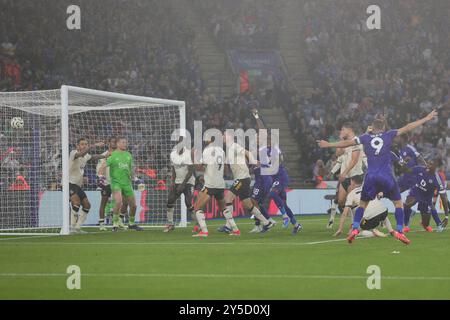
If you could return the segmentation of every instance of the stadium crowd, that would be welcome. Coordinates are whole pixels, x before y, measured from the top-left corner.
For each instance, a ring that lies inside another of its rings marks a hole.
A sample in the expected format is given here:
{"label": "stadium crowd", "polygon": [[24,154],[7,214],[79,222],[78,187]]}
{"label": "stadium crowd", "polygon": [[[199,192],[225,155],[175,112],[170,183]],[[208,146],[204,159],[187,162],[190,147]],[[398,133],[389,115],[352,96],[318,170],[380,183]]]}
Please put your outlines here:
{"label": "stadium crowd", "polygon": [[205,18],[205,22],[212,32],[219,46],[224,49],[239,48],[269,48],[273,49],[278,47],[278,35],[281,24],[277,2],[268,0],[223,0],[209,1],[193,0],[193,4],[195,5]]}
{"label": "stadium crowd", "polygon": [[[254,125],[249,110],[253,107],[282,107],[289,114],[289,123],[298,141],[300,152],[301,176],[307,179],[320,175],[330,179],[329,170],[333,163],[332,153],[317,148],[315,139],[337,140],[340,123],[350,120],[359,124],[362,131],[377,112],[388,114],[390,127],[398,127],[439,104],[450,100],[450,30],[447,23],[450,8],[417,0],[382,2],[382,29],[376,32],[368,31],[365,24],[367,1],[343,0],[339,2],[304,0],[303,13],[306,21],[303,29],[307,60],[314,83],[314,91],[309,99],[287,89],[285,82],[276,83],[272,89],[262,94],[254,92],[221,99],[205,92],[193,43],[194,33],[172,10],[172,1],[138,0],[132,2],[99,0],[95,1],[80,0],[79,5],[84,8],[83,31],[70,31],[60,27],[61,21],[54,17],[64,16],[69,2],[44,0],[38,2],[3,0],[0,15],[0,91],[38,90],[56,88],[65,83],[96,89],[172,99],[185,100],[189,108],[187,122],[189,129],[193,129],[193,120],[202,120],[204,129],[211,127],[226,128],[231,127],[248,129]],[[227,0],[208,1],[192,0],[193,4],[203,13],[205,25],[209,28],[223,49],[238,47],[277,48],[280,21],[275,2],[250,0],[245,1]],[[411,140],[423,153],[439,152],[450,172],[450,108],[448,104],[441,109],[438,122],[416,131]],[[3,158],[2,168],[22,163],[27,166],[26,149]],[[48,159],[49,168],[57,167],[59,162],[57,141],[42,152],[42,156]],[[8,123],[3,121],[0,139],[1,151],[8,150]],[[89,133],[93,140],[106,138],[95,135],[95,130]],[[151,146],[139,145],[140,150],[151,150]],[[9,119],[1,108],[0,119]]]}
{"label": "stadium crowd", "polygon": [[[250,104],[254,105],[256,98],[249,94],[218,101],[213,95],[205,94],[193,43],[194,34],[181,19],[176,18],[169,2],[137,0],[129,4],[123,1],[78,1],[83,10],[82,31],[70,31],[60,25],[61,21],[51,17],[66,16],[67,1],[21,2],[6,0],[0,15],[0,91],[20,91],[53,89],[65,84],[117,92],[170,99],[185,100],[190,109],[187,115],[188,128],[193,131],[193,119],[202,120],[204,128],[251,127],[250,114],[247,110]],[[35,151],[27,143],[15,144],[16,149],[10,149],[13,138],[6,109],[0,109],[1,128],[0,147],[4,154],[1,158],[3,170],[23,171],[32,164],[30,155]],[[58,139],[42,147],[41,156],[46,172],[56,172],[61,163]],[[144,157],[151,152],[157,160],[161,158],[161,148],[155,147],[151,141],[140,141],[131,146],[137,153],[136,162],[144,163]],[[92,125],[86,127],[84,133],[94,142],[104,139],[103,132],[119,134],[106,127],[129,127],[125,120],[118,123],[105,123],[103,128],[96,130]],[[87,170],[87,185],[95,187],[95,171],[92,165]],[[52,185],[59,179],[53,175],[42,179]],[[71,140],[75,141],[82,134],[71,128]],[[51,138],[54,134],[43,132],[44,136]],[[151,132],[141,132],[142,136],[150,136]],[[42,131],[51,131],[50,124],[48,129],[41,128]],[[103,10],[107,5],[109,10]],[[43,20],[43,16],[50,17]]]}
{"label": "stadium crowd", "polygon": [[316,139],[337,140],[339,127],[344,121],[352,121],[360,127],[361,133],[378,112],[388,116],[390,127],[397,128],[443,104],[438,121],[415,130],[410,141],[421,152],[427,154],[432,153],[439,154],[445,163],[448,176],[450,172],[450,30],[448,26],[450,7],[444,2],[430,2],[415,0],[381,2],[382,22],[382,30],[371,31],[367,29],[365,10],[371,1],[344,0],[339,2],[333,1],[305,1],[304,7],[305,25],[303,30],[308,64],[311,68],[314,85],[314,90],[311,99],[292,99],[288,109],[291,127],[297,137],[302,151],[301,160],[306,167],[305,172],[317,172],[319,164],[328,163],[325,168],[331,168],[331,152],[318,149],[315,143]]}

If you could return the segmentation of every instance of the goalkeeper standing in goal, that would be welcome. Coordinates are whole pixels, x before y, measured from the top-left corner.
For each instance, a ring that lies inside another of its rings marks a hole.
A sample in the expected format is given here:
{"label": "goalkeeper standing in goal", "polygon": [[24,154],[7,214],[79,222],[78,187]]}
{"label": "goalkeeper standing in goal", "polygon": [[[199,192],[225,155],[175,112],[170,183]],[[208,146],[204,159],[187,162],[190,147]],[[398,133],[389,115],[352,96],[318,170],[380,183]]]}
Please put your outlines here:
{"label": "goalkeeper standing in goal", "polygon": [[[111,137],[108,141],[108,150],[101,154],[106,157],[99,160],[97,166],[98,184],[101,189],[101,201],[99,209],[99,226],[101,231],[106,231],[105,218],[105,211],[107,207],[109,199],[110,199],[112,194],[111,185],[111,179],[109,171],[109,168],[106,168],[105,175],[100,174],[100,169],[106,165],[106,158],[116,150],[116,137]],[[126,229],[121,217],[119,220],[119,228]],[[126,211],[126,203],[124,203],[125,209]],[[112,201],[111,206],[114,205]]]}
{"label": "goalkeeper standing in goal", "polygon": [[142,231],[142,228],[135,224],[135,216],[137,207],[132,184],[132,165],[133,161],[131,153],[126,150],[127,146],[127,140],[123,137],[119,137],[116,142],[117,148],[107,160],[105,164],[100,171],[101,174],[104,174],[107,165],[109,167],[111,180],[111,189],[115,203],[113,211],[113,232],[117,232],[119,229],[119,215],[125,199],[130,209],[129,227],[128,228],[133,230]]}

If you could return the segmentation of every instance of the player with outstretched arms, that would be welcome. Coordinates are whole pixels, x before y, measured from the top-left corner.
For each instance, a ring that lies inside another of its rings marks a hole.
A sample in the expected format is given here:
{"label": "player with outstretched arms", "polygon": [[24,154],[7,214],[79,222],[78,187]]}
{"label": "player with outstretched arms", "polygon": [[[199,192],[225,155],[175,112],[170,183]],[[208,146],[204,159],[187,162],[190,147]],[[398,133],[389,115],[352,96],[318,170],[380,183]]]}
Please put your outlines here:
{"label": "player with outstretched arms", "polygon": [[[339,154],[336,165],[332,168],[331,173],[334,174],[340,169],[340,172],[338,180],[337,193],[335,201],[330,211],[330,218],[326,228],[331,228],[334,222],[336,210],[336,205],[338,206],[341,212],[343,212],[344,207],[348,193],[352,191],[351,182],[352,177],[363,177],[364,173],[364,168],[367,168],[367,158],[364,153],[363,147],[359,145],[349,147],[337,150],[336,153]],[[343,140],[350,140],[355,138],[355,132],[353,124],[349,123],[345,123],[342,127],[340,133],[340,138]]]}
{"label": "player with outstretched arms", "polygon": [[[432,215],[438,227],[438,231],[442,231],[448,222],[448,216],[449,210],[446,189],[444,182],[436,170],[441,164],[441,160],[437,158],[435,159],[429,159],[427,166],[416,166],[410,169],[410,174],[414,177],[415,182],[411,188],[405,202],[405,223],[404,232],[410,232],[409,223],[412,211],[411,207],[417,203],[419,212],[421,213],[422,219],[421,226],[428,232],[432,232],[433,230],[429,223]],[[441,221],[437,212],[433,199],[436,190],[443,202],[444,211],[446,216],[444,222]]]}
{"label": "player with outstretched arms", "polygon": [[[202,164],[198,165],[198,169],[204,169],[204,185],[197,197],[194,207],[196,218],[201,230],[192,237],[199,237],[203,238],[208,237],[209,233],[207,228],[204,211],[205,206],[211,197],[214,197],[218,203],[219,211],[223,211],[225,207],[224,195],[225,185],[224,175],[225,157],[225,153],[222,147],[216,146],[214,145],[213,140],[211,140],[203,151],[201,161]],[[195,228],[193,232],[198,232]]]}
{"label": "player with outstretched arms", "polygon": [[[355,145],[344,148],[343,160],[341,164],[340,170],[339,181],[338,204],[343,207],[345,204],[346,196],[351,190],[351,178],[358,176],[362,177],[364,173],[363,170],[363,165],[364,151],[362,145]],[[343,140],[352,140],[356,138],[355,132],[351,123],[345,123],[341,129],[340,135]]]}
{"label": "player with outstretched arms", "polygon": [[386,131],[386,123],[384,119],[377,118],[373,121],[371,133],[367,133],[353,139],[332,143],[322,140],[317,143],[322,148],[345,147],[353,146],[359,144],[364,145],[364,151],[368,159],[368,168],[361,194],[361,200],[359,206],[356,210],[353,222],[353,229],[347,240],[351,244],[359,233],[360,224],[369,201],[373,200],[379,192],[383,192],[384,196],[392,201],[395,207],[395,215],[397,223],[397,230],[393,235],[406,244],[410,244],[410,240],[403,234],[404,218],[403,204],[397,182],[395,179],[391,165],[391,151],[393,140],[397,135],[401,135],[413,130],[436,117],[437,113],[434,109],[431,113],[422,119],[411,123],[397,130],[392,130]]}
{"label": "player with outstretched arms", "polygon": [[128,229],[132,229],[138,231],[144,230],[135,223],[135,216],[137,207],[132,183],[133,165],[133,159],[131,153],[127,151],[127,140],[123,137],[119,137],[117,140],[117,149],[111,153],[111,154],[107,159],[106,164],[101,168],[100,172],[103,176],[106,169],[106,166],[109,167],[111,180],[111,187],[113,198],[115,202],[113,213],[113,232],[117,232],[119,229],[119,215],[125,199],[130,209],[130,213]]}
{"label": "player with outstretched arms", "polygon": [[[103,155],[89,155],[90,148],[86,138],[81,138],[77,140],[76,149],[71,151],[69,155],[69,187],[71,208],[70,227],[71,233],[81,233],[81,227],[85,221],[89,212],[91,205],[83,189],[84,170],[87,162],[91,160],[96,161],[103,158],[106,158],[109,154],[107,153]],[[104,147],[103,141],[93,145],[96,147]],[[82,207],[81,213],[79,213],[81,205]]]}
{"label": "player with outstretched arms", "polygon": [[171,152],[170,157],[172,168],[172,175],[171,177],[172,181],[167,202],[167,223],[163,232],[169,232],[174,230],[174,210],[176,200],[183,194],[188,214],[192,217],[192,221],[196,221],[195,215],[193,215],[193,210],[194,208],[192,203],[193,197],[193,191],[195,183],[193,159],[193,154],[191,150],[182,145],[183,137],[180,137],[178,143]]}

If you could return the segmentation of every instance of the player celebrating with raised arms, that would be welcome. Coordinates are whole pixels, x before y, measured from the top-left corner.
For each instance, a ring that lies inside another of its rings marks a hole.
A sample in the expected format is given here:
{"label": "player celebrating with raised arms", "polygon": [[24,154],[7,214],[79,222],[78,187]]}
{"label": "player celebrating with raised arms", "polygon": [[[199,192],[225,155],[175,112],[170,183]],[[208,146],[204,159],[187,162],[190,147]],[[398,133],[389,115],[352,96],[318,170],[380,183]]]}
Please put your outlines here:
{"label": "player celebrating with raised arms", "polygon": [[[71,151],[69,155],[69,186],[71,209],[71,223],[70,225],[71,233],[81,233],[81,227],[85,221],[89,212],[91,205],[83,188],[84,170],[87,162],[91,160],[96,161],[103,158],[105,158],[110,154],[98,155],[89,155],[90,148],[86,138],[81,138],[77,140],[76,149]],[[102,141],[93,145],[96,147],[101,147],[105,145]],[[79,215],[80,207],[82,205],[82,211]]]}
{"label": "player celebrating with raised arms", "polygon": [[132,183],[133,163],[132,155],[127,150],[127,140],[123,137],[117,138],[117,148],[108,158],[105,165],[101,168],[100,173],[103,175],[107,165],[109,168],[111,180],[111,189],[115,203],[113,211],[113,232],[117,232],[119,229],[119,216],[123,203],[124,197],[130,209],[129,224],[127,228],[140,231],[144,230],[135,223],[135,216],[137,207]]}
{"label": "player celebrating with raised arms", "polygon": [[397,223],[397,230],[394,234],[395,237],[406,244],[410,244],[410,240],[403,234],[404,217],[403,204],[398,185],[393,175],[393,171],[391,165],[391,149],[393,140],[397,135],[401,135],[413,130],[436,117],[437,113],[434,109],[429,115],[417,121],[411,123],[397,130],[390,130],[386,132],[386,123],[384,119],[376,118],[373,122],[372,127],[372,131],[350,140],[341,141],[333,143],[321,140],[317,144],[322,148],[328,148],[339,147],[343,148],[359,144],[362,144],[368,160],[368,168],[361,194],[361,198],[359,206],[356,210],[353,222],[353,229],[347,240],[351,244],[359,233],[360,224],[369,201],[373,200],[379,192],[383,192],[384,196],[392,201],[395,207],[395,215]]}
{"label": "player celebrating with raised arms", "polygon": [[193,192],[195,181],[193,160],[192,162],[193,155],[191,150],[182,145],[183,138],[181,135],[178,143],[171,153],[170,158],[172,165],[172,181],[167,202],[167,223],[164,232],[169,232],[174,230],[174,212],[175,202],[183,193],[185,197],[185,203],[188,213],[192,216],[192,220],[196,221],[193,211],[194,208],[192,204],[193,196]]}

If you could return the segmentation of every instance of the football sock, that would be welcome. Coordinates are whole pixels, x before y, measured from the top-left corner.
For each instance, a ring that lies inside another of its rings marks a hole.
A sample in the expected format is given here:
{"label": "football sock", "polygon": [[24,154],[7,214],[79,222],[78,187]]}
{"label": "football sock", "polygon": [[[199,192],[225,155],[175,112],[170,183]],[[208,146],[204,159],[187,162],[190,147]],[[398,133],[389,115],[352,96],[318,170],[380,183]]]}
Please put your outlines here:
{"label": "football sock", "polygon": [[262,215],[267,219],[271,218],[270,217],[270,216],[265,208],[262,204],[259,204],[259,209]]}
{"label": "football sock", "polygon": [[412,209],[409,207],[405,207],[404,210],[404,224],[405,226],[409,226],[411,214],[412,213]]}
{"label": "football sock", "polygon": [[334,221],[336,213],[337,205],[337,201],[335,201],[337,200],[333,201],[330,209],[330,221]]}
{"label": "football sock", "polygon": [[362,220],[364,213],[364,209],[362,207],[358,207],[356,210],[353,221],[353,229],[359,229],[361,220]]}
{"label": "football sock", "polygon": [[205,216],[203,210],[197,210],[196,213],[197,220],[199,224],[202,231],[203,232],[208,232],[208,231],[205,220]]}
{"label": "football sock", "polygon": [[113,226],[117,227],[118,226],[119,218],[119,214],[113,214]]}
{"label": "football sock", "polygon": [[286,215],[289,217],[290,221],[293,225],[296,225],[297,222],[292,211],[291,210],[284,200],[276,193],[275,192],[271,192],[271,196],[274,200],[281,213],[284,215],[282,216]]}
{"label": "football sock", "polygon": [[238,228],[233,218],[233,205],[231,204],[227,204],[226,208],[223,210],[223,214],[227,222],[227,225],[234,231],[238,230]]}
{"label": "football sock", "polygon": [[79,213],[80,207],[78,206],[72,205],[71,208],[71,227],[74,227],[76,225],[78,216],[78,211]]}
{"label": "football sock", "polygon": [[87,218],[87,214],[89,213],[89,209],[82,208],[81,213],[79,216],[78,220],[76,224],[76,228],[79,229],[84,223]]}
{"label": "football sock", "polygon": [[441,225],[442,222],[435,208],[432,208],[431,210],[431,214],[437,226]]}
{"label": "football sock", "polygon": [[265,225],[269,224],[268,218],[267,220],[261,213],[259,209],[255,206],[254,205],[250,211],[251,215],[252,214],[259,220]]}
{"label": "football sock", "polygon": [[173,207],[168,207],[167,210],[167,222],[169,225],[173,225],[174,223],[174,207],[172,206]]}
{"label": "football sock", "polygon": [[403,232],[404,218],[404,212],[403,208],[396,208],[395,211],[395,216],[397,224],[397,231],[401,233]]}

